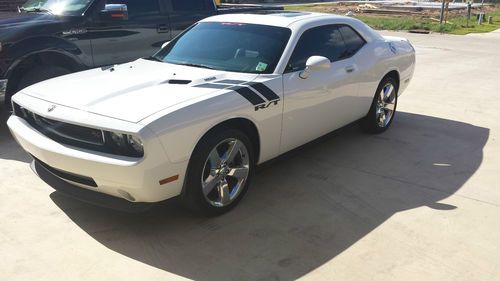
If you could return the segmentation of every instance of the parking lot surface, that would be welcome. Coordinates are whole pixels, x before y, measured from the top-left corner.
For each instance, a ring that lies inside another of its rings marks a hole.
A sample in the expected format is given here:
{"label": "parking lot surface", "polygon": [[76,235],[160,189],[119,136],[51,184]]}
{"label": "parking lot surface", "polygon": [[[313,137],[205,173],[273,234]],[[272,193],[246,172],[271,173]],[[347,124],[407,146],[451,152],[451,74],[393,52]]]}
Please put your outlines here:
{"label": "parking lot surface", "polygon": [[500,280],[500,100],[500,30],[494,33],[462,36],[385,33],[409,38],[417,49],[417,68],[413,81],[399,101],[398,112],[392,128],[384,134],[375,136],[364,134],[354,125],[316,141],[260,167],[247,195],[238,207],[228,214],[214,218],[197,217],[180,208],[175,200],[141,214],[127,214],[87,205],[56,192],[29,169],[30,159],[13,140],[5,125],[6,113],[0,115],[0,280],[162,280],[180,278],[203,280],[290,280],[300,278],[311,280]]}

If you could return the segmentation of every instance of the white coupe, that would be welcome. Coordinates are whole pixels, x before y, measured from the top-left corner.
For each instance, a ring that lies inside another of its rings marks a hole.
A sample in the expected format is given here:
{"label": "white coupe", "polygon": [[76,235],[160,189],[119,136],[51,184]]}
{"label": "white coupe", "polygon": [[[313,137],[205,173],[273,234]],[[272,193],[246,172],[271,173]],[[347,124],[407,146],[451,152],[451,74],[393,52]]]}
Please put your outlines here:
{"label": "white coupe", "polygon": [[43,169],[79,190],[90,190],[92,194],[133,202],[159,202],[179,195],[188,207],[211,214],[220,214],[234,207],[243,197],[255,166],[359,119],[364,129],[373,133],[380,133],[386,130],[394,119],[398,97],[408,85],[414,72],[415,50],[405,38],[381,36],[359,20],[348,17],[314,13],[288,12],[220,15],[202,20],[165,45],[155,56],[128,63],[81,72],[38,83],[19,92],[12,99],[14,112],[8,121],[8,126],[17,141]]}

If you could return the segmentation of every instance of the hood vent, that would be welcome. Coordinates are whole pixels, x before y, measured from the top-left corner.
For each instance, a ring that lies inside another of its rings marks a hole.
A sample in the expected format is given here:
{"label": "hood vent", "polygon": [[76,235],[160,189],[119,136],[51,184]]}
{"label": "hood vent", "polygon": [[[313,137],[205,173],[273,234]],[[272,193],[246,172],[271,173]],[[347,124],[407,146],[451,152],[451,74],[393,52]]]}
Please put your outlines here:
{"label": "hood vent", "polygon": [[184,80],[174,79],[170,79],[172,80],[168,80],[162,83],[163,84],[173,84],[184,85],[188,84],[192,82],[192,80]]}

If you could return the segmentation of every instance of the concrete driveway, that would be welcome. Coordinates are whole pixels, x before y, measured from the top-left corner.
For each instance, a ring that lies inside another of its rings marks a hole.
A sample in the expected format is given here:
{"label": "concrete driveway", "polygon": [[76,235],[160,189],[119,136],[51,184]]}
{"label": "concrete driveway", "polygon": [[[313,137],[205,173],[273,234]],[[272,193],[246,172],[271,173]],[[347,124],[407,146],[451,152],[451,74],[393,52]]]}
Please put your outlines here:
{"label": "concrete driveway", "polygon": [[315,280],[500,280],[500,32],[482,35],[454,36],[398,34],[410,38],[418,51],[418,64],[414,80],[400,100],[398,114],[391,130],[380,136],[365,135],[355,126],[351,126],[260,167],[249,192],[238,208],[226,215],[215,218],[200,218],[183,211],[174,201],[143,214],[130,215],[86,205],[56,192],[33,174],[29,167],[29,158],[12,139],[5,127],[5,113],[0,120],[0,280],[163,280],[177,278],[204,280],[288,280],[300,278]]}

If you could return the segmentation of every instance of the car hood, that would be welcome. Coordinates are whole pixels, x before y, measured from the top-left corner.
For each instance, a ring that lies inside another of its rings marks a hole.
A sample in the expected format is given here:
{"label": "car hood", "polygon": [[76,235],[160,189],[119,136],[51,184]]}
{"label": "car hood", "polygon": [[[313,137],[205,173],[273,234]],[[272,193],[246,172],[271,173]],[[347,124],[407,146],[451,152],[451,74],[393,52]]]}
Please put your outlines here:
{"label": "car hood", "polygon": [[24,94],[47,101],[54,104],[73,108],[105,116],[136,123],[153,114],[164,109],[192,100],[210,96],[221,90],[208,87],[194,87],[209,81],[217,81],[223,79],[236,79],[250,82],[259,75],[233,73],[232,77],[228,77],[228,72],[169,64],[141,59],[130,63],[85,71],[55,78],[34,85],[20,91]]}
{"label": "car hood", "polygon": [[52,23],[60,21],[60,17],[53,15],[45,13],[28,13],[6,12],[0,12],[0,30],[15,27],[34,26],[39,25],[43,23]]}

